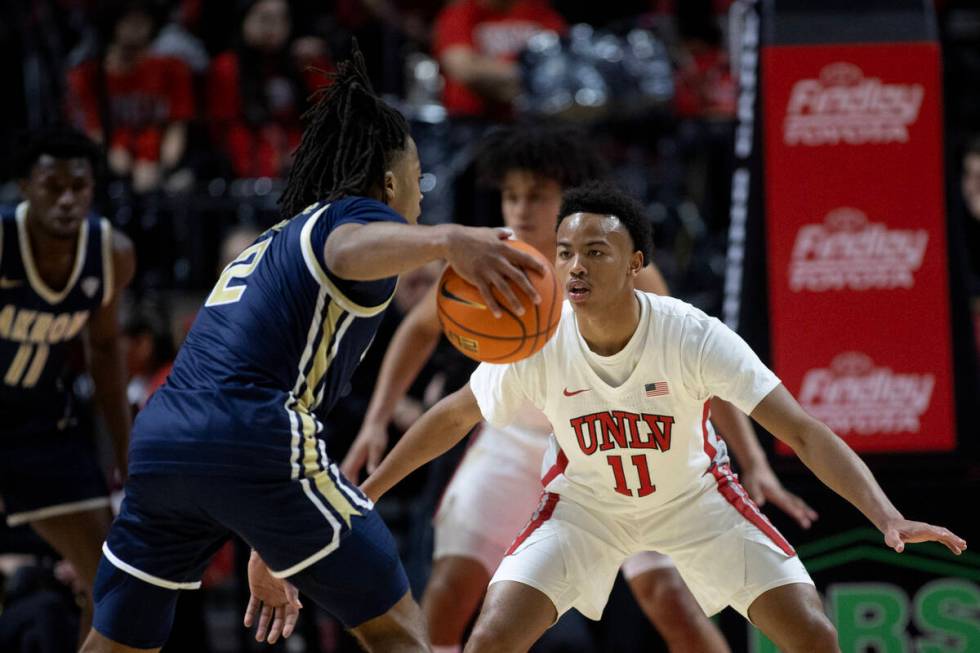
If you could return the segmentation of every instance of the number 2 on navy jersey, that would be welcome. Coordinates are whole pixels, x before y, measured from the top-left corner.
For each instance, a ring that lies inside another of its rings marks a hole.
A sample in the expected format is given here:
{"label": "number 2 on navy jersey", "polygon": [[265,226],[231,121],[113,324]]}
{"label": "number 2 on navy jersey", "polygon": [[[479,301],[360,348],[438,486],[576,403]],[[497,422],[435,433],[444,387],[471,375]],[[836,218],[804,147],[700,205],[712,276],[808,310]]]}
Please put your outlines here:
{"label": "number 2 on navy jersey", "polygon": [[205,303],[206,307],[216,306],[239,302],[247,289],[247,284],[243,283],[233,286],[229,285],[233,279],[244,279],[254,272],[270,243],[272,238],[267,238],[248,247],[233,261],[226,266],[213,290]]}

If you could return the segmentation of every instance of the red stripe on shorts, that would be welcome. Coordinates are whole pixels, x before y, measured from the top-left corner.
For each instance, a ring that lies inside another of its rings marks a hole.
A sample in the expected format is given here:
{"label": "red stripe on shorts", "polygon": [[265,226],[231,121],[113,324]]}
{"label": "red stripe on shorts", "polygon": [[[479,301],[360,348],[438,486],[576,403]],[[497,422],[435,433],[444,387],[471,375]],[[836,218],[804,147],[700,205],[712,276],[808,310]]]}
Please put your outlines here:
{"label": "red stripe on shorts", "polygon": [[559,449],[555,462],[542,478],[542,486],[547,487],[550,482],[559,475],[563,474],[568,464],[568,460],[562,449]]}
{"label": "red stripe on shorts", "polygon": [[559,499],[559,495],[555,493],[544,492],[538,507],[527,524],[508,549],[505,555],[512,555],[521,544],[538,528],[546,521],[551,518],[555,507]]}
{"label": "red stripe on shorts", "polygon": [[751,499],[732,473],[728,465],[718,466],[714,465],[710,468],[717,482],[717,489],[728,502],[746,519],[764,533],[785,553],[789,556],[797,555],[794,548],[771,523]]}

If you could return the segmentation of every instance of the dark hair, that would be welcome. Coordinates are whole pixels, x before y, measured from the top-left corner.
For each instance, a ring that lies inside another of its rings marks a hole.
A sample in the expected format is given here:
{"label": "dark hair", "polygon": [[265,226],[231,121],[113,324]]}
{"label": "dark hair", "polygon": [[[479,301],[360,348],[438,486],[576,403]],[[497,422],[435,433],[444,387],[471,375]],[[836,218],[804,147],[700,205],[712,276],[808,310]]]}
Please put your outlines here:
{"label": "dark hair", "polygon": [[645,265],[652,261],[653,243],[653,227],[641,204],[619,188],[608,182],[595,182],[565,192],[558,218],[558,224],[569,215],[577,213],[587,213],[615,216],[625,226],[631,237],[634,248],[643,254]]}
{"label": "dark hair", "polygon": [[115,31],[119,23],[127,16],[134,13],[141,13],[149,17],[153,25],[150,37],[151,41],[159,32],[165,22],[168,9],[165,0],[106,0],[98,3],[98,14],[95,19],[96,32],[99,39],[99,47],[104,48],[115,39]]}
{"label": "dark hair", "polygon": [[480,182],[498,187],[508,172],[514,170],[526,170],[542,177],[556,181],[563,189],[577,186],[603,178],[608,174],[608,167],[589,143],[589,137],[582,131],[572,128],[528,124],[495,130],[485,137],[478,152],[477,166]]}
{"label": "dark hair", "polygon": [[97,177],[101,169],[103,154],[101,148],[81,132],[67,127],[56,126],[20,134],[15,145],[12,160],[12,172],[15,178],[23,179],[29,177],[34,166],[42,155],[46,154],[58,159],[82,158],[88,160],[92,167],[93,175]]}
{"label": "dark hair", "polygon": [[292,217],[316,201],[334,199],[347,195],[365,195],[373,187],[381,184],[395,152],[404,150],[409,133],[408,124],[402,115],[375,95],[366,71],[364,59],[355,42],[350,60],[340,63],[331,85],[314,93],[313,105],[303,116],[308,121],[299,146],[280,203],[283,217]]}

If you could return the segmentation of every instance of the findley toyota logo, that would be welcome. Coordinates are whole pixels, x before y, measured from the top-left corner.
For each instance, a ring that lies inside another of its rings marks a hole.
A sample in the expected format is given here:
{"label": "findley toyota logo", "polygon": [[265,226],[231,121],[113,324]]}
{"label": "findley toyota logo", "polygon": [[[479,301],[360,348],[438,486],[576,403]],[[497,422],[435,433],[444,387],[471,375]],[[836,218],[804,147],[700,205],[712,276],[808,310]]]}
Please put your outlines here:
{"label": "findley toyota logo", "polygon": [[912,288],[915,282],[914,273],[921,267],[928,244],[929,235],[926,229],[891,229],[883,223],[870,222],[864,213],[855,208],[841,207],[828,213],[822,224],[808,224],[801,227],[796,236],[788,269],[789,286],[792,291],[823,291],[847,289],[857,291],[876,289]]}
{"label": "findley toyota logo", "polygon": [[840,144],[903,143],[909,140],[908,129],[918,118],[924,95],[924,87],[919,84],[886,83],[875,77],[865,77],[861,68],[849,62],[838,62],[825,66],[817,79],[801,79],[794,84],[789,101],[784,126],[784,140],[787,145],[819,146]]}
{"label": "findley toyota logo", "polygon": [[805,409],[840,435],[916,433],[920,431],[920,419],[929,406],[935,384],[935,376],[931,374],[899,373],[889,368],[876,366],[870,357],[860,352],[844,352],[835,357],[829,367],[811,369],[804,375],[799,395],[801,403]]}

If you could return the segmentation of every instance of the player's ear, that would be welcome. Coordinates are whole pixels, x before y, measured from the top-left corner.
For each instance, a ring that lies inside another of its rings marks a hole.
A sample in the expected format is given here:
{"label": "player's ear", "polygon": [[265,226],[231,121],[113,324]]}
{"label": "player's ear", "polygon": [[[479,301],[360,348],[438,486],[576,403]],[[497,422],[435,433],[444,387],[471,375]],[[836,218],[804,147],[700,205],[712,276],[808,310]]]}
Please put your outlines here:
{"label": "player's ear", "polygon": [[395,198],[398,182],[395,175],[391,170],[386,170],[384,176],[384,183],[383,192],[385,204],[391,205]]}
{"label": "player's ear", "polygon": [[644,256],[642,252],[638,251],[634,251],[630,257],[629,268],[629,272],[632,277],[635,277],[644,266]]}

